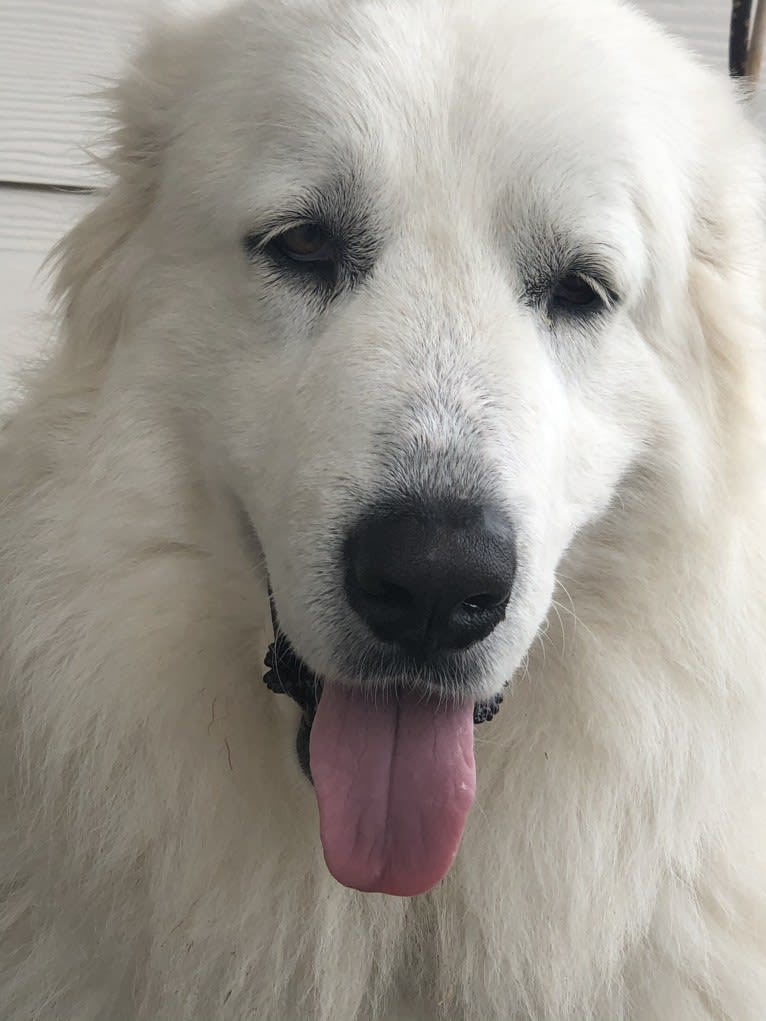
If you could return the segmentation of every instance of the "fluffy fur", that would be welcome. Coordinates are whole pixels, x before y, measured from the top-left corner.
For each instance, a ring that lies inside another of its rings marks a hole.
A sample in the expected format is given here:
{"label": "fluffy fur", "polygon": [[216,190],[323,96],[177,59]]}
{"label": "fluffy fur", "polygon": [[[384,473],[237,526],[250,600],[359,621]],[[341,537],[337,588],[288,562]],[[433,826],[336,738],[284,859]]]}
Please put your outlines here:
{"label": "fluffy fur", "polygon": [[[3,799],[0,817],[0,1014],[6,1021],[167,1019],[558,1021],[762,1021],[766,1016],[765,631],[762,151],[732,90],[631,9],[605,0],[359,0],[254,0],[215,17],[159,29],[114,95],[113,188],[60,248],[61,343],[6,428],[0,463],[0,654]],[[352,892],[334,883],[321,860],[315,800],[294,756],[295,709],[259,682],[268,629],[265,563],[292,643],[315,670],[376,686],[383,655],[345,605],[337,563],[339,538],[365,507],[389,492],[473,493],[488,489],[516,521],[520,566],[506,621],[464,667],[462,680],[478,698],[512,679],[500,717],[477,734],[478,796],[454,870],[432,894],[406,901]],[[307,197],[327,202],[361,234],[369,271],[324,302],[242,243]],[[579,317],[550,310],[550,280],[576,259],[614,293],[602,310]]]}

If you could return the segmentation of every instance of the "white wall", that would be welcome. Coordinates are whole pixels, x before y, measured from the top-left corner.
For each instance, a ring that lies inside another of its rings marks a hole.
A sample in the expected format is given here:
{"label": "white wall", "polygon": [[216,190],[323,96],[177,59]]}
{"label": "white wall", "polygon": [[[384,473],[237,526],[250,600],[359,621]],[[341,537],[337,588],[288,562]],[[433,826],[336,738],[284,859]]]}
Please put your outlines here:
{"label": "white wall", "polygon": [[728,60],[728,37],[731,8],[731,0],[637,0],[636,6],[642,8],[677,34],[693,44],[695,49],[711,63],[717,66],[726,67]]}

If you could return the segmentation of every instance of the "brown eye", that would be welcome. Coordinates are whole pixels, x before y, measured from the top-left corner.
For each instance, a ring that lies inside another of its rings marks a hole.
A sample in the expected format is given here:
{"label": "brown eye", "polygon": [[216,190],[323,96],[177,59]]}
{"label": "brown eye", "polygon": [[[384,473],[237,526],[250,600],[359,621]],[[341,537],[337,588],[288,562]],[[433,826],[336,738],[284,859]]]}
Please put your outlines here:
{"label": "brown eye", "polygon": [[555,284],[551,293],[552,306],[565,310],[569,308],[579,311],[595,310],[603,306],[604,302],[602,297],[587,279],[575,273],[570,273],[558,280]]}
{"label": "brown eye", "polygon": [[329,263],[334,262],[336,257],[333,242],[326,230],[318,224],[312,223],[307,223],[291,228],[273,239],[270,246],[284,256],[296,262],[305,263]]}

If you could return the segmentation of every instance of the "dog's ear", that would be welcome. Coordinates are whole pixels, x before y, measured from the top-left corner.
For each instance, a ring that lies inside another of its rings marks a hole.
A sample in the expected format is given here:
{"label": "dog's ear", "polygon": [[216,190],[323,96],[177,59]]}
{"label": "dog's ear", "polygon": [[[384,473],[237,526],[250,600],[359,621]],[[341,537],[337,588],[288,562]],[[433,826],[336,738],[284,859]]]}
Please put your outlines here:
{"label": "dog's ear", "polygon": [[110,175],[109,189],[91,212],[66,235],[50,255],[56,269],[54,294],[60,305],[66,342],[62,354],[79,372],[100,367],[120,335],[125,299],[129,295],[136,267],[126,242],[142,223],[152,205],[159,178],[163,153],[172,131],[174,105],[180,95],[194,49],[201,32],[201,23],[155,23],[127,74],[100,94],[107,104],[112,128],[106,139],[106,154],[93,157]]}
{"label": "dog's ear", "polygon": [[[743,99],[739,117],[732,117],[730,98],[722,94],[714,96],[704,114],[710,132],[699,171],[691,236],[689,292],[702,344],[695,355],[710,363],[706,377],[713,389],[709,397],[725,464],[725,485],[737,488],[742,480],[755,478],[751,466],[764,455],[766,388],[765,362],[766,332],[766,236],[764,232],[766,157],[761,135],[747,119]],[[720,111],[714,107],[716,99],[722,100]]]}

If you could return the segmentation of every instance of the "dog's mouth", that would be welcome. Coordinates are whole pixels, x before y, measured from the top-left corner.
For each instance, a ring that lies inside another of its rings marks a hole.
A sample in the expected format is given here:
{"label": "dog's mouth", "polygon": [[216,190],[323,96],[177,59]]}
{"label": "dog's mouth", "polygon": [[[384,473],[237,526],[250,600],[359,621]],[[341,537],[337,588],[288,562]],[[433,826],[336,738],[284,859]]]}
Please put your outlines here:
{"label": "dog's mouth", "polygon": [[329,678],[318,678],[296,655],[287,637],[279,631],[274,614],[275,638],[267,653],[265,682],[272,691],[292,697],[303,710],[295,746],[302,769],[314,785],[319,806],[321,838],[327,867],[339,883],[363,891],[410,897],[428,891],[446,875],[456,856],[476,786],[473,744],[473,725],[493,718],[503,697],[484,702],[456,704],[395,688],[373,697]]}

